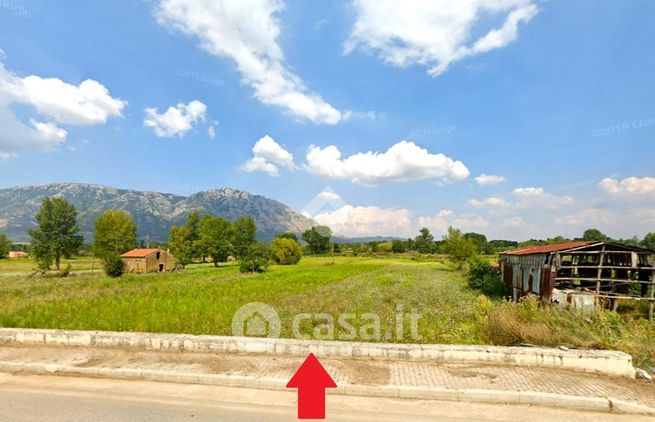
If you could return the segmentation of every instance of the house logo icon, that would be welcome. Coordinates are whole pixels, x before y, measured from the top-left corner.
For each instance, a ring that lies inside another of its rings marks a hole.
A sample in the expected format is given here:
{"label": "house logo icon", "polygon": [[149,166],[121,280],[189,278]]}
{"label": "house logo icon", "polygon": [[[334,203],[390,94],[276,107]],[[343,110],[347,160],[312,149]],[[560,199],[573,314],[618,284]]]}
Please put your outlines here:
{"label": "house logo icon", "polygon": [[281,322],[279,316],[273,307],[264,303],[258,302],[251,302],[241,307],[235,314],[232,321],[232,335],[239,337],[243,336],[254,337],[258,337],[279,338],[281,333]]}

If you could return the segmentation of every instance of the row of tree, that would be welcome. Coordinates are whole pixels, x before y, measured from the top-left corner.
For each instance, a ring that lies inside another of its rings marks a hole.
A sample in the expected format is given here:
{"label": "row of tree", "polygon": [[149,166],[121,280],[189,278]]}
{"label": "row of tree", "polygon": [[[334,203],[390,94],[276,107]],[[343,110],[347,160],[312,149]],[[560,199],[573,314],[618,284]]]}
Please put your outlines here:
{"label": "row of tree", "polygon": [[249,216],[242,216],[236,219],[234,223],[222,217],[216,217],[208,214],[201,216],[199,212],[192,212],[184,225],[172,227],[168,241],[168,247],[182,267],[196,261],[204,262],[209,258],[217,267],[219,263],[228,261],[229,257],[234,257],[240,261],[240,269],[244,272],[260,272],[265,270],[272,261],[282,265],[292,265],[298,263],[302,255],[301,249],[295,234],[291,233],[280,234],[269,244],[256,241],[256,226],[253,218]]}
{"label": "row of tree", "polygon": [[[192,262],[209,260],[216,265],[233,257],[240,260],[242,271],[264,271],[272,261],[281,264],[297,264],[303,254],[295,234],[289,233],[278,235],[270,245],[256,241],[256,226],[253,218],[248,216],[238,217],[234,223],[222,217],[216,217],[208,214],[201,216],[199,212],[192,212],[184,225],[172,227],[168,241],[168,248],[182,267]],[[35,216],[37,227],[29,231],[32,241],[30,251],[35,259],[40,270],[45,272],[54,266],[57,271],[61,271],[61,259],[79,255],[84,241],[77,222],[77,210],[64,198],[55,198],[45,198]],[[91,249],[94,255],[103,261],[106,273],[112,276],[121,276],[123,269],[121,255],[137,246],[137,227],[130,213],[123,210],[106,210],[96,218],[94,237]],[[0,257],[6,256],[11,249],[11,243],[4,235],[0,234]]]}

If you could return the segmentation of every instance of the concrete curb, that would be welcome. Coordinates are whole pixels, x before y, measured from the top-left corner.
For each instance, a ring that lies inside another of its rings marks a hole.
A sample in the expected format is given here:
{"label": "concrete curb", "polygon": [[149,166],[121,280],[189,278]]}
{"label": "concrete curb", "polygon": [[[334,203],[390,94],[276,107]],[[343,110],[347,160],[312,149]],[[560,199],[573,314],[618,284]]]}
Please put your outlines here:
{"label": "concrete curb", "polygon": [[[578,396],[526,391],[468,389],[456,390],[436,388],[427,388],[390,385],[384,386],[369,386],[346,384],[334,389],[326,390],[328,394],[407,399],[426,399],[444,401],[473,402],[491,404],[524,404],[545,407],[554,407],[572,410],[619,413],[636,415],[655,416],[655,409],[641,404],[608,397],[594,397]],[[8,362],[0,362],[0,372],[16,374],[23,373],[41,375],[64,375],[176,383],[193,384],[286,391],[286,380],[271,378],[254,378],[236,375],[185,373],[155,370],[125,369],[87,367],[53,364],[31,364]]]}
{"label": "concrete curb", "polygon": [[537,347],[523,347],[399,344],[258,338],[248,337],[202,336],[179,334],[162,334],[119,332],[0,328],[0,344],[12,344],[55,345],[97,347],[115,347],[148,350],[235,353],[262,353],[292,356],[306,356],[311,352],[320,357],[337,357],[408,360],[424,360],[443,363],[477,363],[506,364],[519,366],[567,369],[591,373],[635,378],[631,355],[616,351],[584,350],[565,350]]}

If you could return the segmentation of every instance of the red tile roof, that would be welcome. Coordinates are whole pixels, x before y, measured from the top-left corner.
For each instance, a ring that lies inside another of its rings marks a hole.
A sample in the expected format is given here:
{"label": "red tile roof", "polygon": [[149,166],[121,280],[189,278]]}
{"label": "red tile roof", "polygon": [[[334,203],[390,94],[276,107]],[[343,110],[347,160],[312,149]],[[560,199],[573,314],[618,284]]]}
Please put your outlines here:
{"label": "red tile roof", "polygon": [[159,249],[134,249],[121,255],[121,257],[126,258],[143,258],[148,256],[161,250]]}
{"label": "red tile roof", "polygon": [[567,250],[593,244],[600,243],[597,241],[574,241],[565,243],[546,245],[539,245],[526,247],[507,251],[501,253],[501,254],[512,255],[518,255],[541,254]]}

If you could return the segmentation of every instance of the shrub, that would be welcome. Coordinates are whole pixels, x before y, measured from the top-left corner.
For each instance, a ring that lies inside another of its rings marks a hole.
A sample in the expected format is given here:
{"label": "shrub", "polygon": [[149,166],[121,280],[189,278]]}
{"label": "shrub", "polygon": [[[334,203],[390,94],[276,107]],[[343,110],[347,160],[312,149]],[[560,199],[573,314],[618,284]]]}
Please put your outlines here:
{"label": "shrub", "polygon": [[294,240],[290,238],[277,237],[271,243],[271,250],[273,258],[277,264],[284,265],[294,265],[298,263],[302,255],[302,251],[298,243]]}
{"label": "shrub", "polygon": [[110,277],[118,277],[122,276],[124,269],[123,262],[120,256],[115,255],[106,258],[104,265],[105,273]]}
{"label": "shrub", "polygon": [[64,278],[69,276],[70,275],[72,271],[72,267],[70,263],[69,263],[61,270],[59,275]]}
{"label": "shrub", "polygon": [[470,288],[480,291],[491,296],[503,296],[505,293],[505,288],[498,272],[487,260],[479,257],[474,257],[469,264],[468,276],[467,280]]}
{"label": "shrub", "polygon": [[264,272],[268,267],[271,260],[271,252],[269,247],[263,243],[257,242],[250,245],[241,259],[240,268],[240,272]]}

